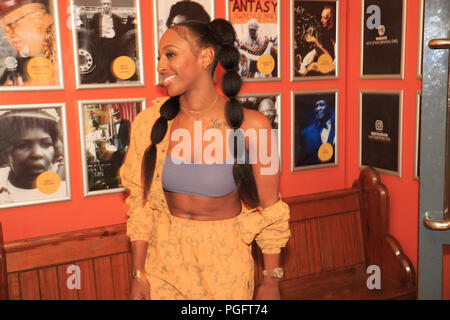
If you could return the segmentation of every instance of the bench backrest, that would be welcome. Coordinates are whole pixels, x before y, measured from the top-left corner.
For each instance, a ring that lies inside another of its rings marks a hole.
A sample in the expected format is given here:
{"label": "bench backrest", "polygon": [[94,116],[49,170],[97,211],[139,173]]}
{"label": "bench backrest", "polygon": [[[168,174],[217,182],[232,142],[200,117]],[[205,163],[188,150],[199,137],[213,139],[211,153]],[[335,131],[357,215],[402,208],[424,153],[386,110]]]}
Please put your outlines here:
{"label": "bench backrest", "polygon": [[358,194],[355,190],[349,189],[340,191],[326,192],[317,194],[288,198],[284,200],[289,204],[291,211],[290,227],[292,235],[291,240],[283,251],[282,258],[286,276],[284,280],[293,279],[325,272],[332,272],[332,271],[364,264],[365,260]]}

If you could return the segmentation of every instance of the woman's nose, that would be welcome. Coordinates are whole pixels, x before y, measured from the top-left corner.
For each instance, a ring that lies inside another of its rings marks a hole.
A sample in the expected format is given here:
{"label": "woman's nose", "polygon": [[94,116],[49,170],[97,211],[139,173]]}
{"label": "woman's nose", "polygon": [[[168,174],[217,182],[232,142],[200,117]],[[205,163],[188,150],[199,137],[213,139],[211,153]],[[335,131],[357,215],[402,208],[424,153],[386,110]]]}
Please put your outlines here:
{"label": "woman's nose", "polygon": [[167,70],[167,60],[162,57],[161,57],[158,62],[157,67],[157,72],[160,74],[165,71]]}
{"label": "woman's nose", "polygon": [[33,144],[33,145],[31,149],[31,156],[37,158],[39,158],[43,156],[43,148],[38,144]]}

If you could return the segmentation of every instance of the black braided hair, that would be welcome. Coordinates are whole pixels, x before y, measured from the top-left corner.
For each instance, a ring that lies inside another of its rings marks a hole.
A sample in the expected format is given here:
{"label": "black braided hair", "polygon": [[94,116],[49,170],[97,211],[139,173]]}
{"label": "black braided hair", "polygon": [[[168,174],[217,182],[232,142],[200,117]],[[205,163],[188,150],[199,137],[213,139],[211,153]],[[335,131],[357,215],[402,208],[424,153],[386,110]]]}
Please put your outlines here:
{"label": "black braided hair", "polygon": [[[242,86],[242,81],[237,71],[239,66],[240,56],[239,52],[233,45],[236,39],[236,33],[231,23],[223,19],[216,19],[209,23],[204,23],[197,21],[187,21],[177,24],[173,27],[176,32],[179,27],[186,27],[197,39],[197,44],[202,48],[211,46],[214,47],[215,55],[212,65],[211,76],[214,75],[217,65],[220,62],[225,71],[222,81],[222,90],[228,98],[226,105],[226,115],[228,123],[234,131],[234,153],[235,163],[233,167],[233,176],[238,187],[239,196],[252,207],[259,205],[259,199],[256,184],[251,165],[247,163],[238,163],[238,140],[241,139],[242,144],[244,137],[240,128],[244,119],[243,106],[236,98]],[[142,165],[142,181],[144,188],[144,202],[146,198],[151,184],[155,168],[156,158],[156,146],[164,137],[167,131],[167,121],[172,120],[178,113],[180,109],[180,104],[179,97],[173,97],[165,102],[162,106],[160,112],[161,116],[155,123],[152,129],[151,136],[151,143],[145,152]]]}

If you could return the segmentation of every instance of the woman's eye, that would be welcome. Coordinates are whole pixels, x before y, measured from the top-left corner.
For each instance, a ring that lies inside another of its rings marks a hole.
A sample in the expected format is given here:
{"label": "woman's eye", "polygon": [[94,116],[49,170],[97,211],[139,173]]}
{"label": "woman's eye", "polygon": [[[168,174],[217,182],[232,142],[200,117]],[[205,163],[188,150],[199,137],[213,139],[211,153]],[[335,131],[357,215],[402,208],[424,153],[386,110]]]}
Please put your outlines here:
{"label": "woman's eye", "polygon": [[166,57],[169,58],[175,57],[176,55],[176,54],[172,52],[168,52],[167,54],[166,52]]}

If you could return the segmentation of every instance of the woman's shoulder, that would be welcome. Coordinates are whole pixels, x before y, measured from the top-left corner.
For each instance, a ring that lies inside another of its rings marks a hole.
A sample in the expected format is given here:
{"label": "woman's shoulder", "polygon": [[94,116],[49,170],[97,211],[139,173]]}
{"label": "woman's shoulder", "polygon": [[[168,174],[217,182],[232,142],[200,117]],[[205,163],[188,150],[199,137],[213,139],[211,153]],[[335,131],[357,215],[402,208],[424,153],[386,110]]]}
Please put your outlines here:
{"label": "woman's shoulder", "polygon": [[244,114],[244,120],[241,127],[245,131],[249,129],[272,129],[272,127],[269,119],[264,114],[259,111],[246,108],[243,108]]}
{"label": "woman's shoulder", "polygon": [[143,110],[137,115],[133,122],[133,125],[135,128],[143,125],[148,127],[149,123],[149,122],[153,122],[157,120],[160,116],[160,110],[161,106],[171,97],[166,96],[168,97],[159,97],[151,101],[151,103]]}

